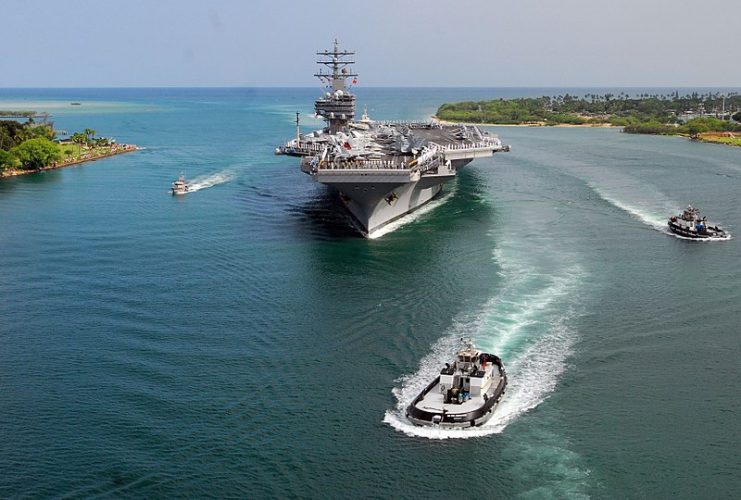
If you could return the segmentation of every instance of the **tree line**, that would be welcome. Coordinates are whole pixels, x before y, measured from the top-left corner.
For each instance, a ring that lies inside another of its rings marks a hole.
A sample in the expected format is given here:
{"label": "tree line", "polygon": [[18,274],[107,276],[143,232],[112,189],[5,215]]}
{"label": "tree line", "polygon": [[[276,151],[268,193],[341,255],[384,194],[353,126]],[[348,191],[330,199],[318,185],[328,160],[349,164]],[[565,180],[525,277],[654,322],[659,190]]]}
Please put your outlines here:
{"label": "tree line", "polygon": [[56,137],[56,133],[49,124],[37,124],[30,120],[24,123],[12,120],[0,120],[0,170],[17,168],[28,169],[40,168],[62,158],[62,154],[59,148],[53,141]]}
{"label": "tree line", "polygon": [[[436,115],[441,119],[455,121],[506,124],[541,123],[548,125],[567,124],[607,123],[632,129],[641,124],[683,125],[686,112],[719,112],[723,110],[741,110],[741,95],[736,93],[724,94],[710,92],[703,94],[695,92],[683,96],[677,92],[670,94],[652,94],[644,93],[634,97],[622,92],[618,94],[587,94],[582,98],[568,94],[542,97],[447,103],[439,107]],[[716,122],[705,120],[697,126],[721,126]],[[741,122],[741,112],[736,112],[732,118],[737,122]],[[736,130],[735,125],[731,124],[724,127]]]}
{"label": "tree line", "polygon": [[[42,168],[60,160],[66,155],[72,155],[72,149],[63,151],[59,144],[53,141],[57,140],[56,133],[52,126],[47,123],[35,123],[31,117],[25,123],[13,120],[0,120],[0,171],[7,169],[21,169],[32,170]],[[69,137],[71,141],[81,146],[92,147],[108,146],[112,143],[108,138],[96,137],[96,131],[88,128],[81,132],[76,132]]]}

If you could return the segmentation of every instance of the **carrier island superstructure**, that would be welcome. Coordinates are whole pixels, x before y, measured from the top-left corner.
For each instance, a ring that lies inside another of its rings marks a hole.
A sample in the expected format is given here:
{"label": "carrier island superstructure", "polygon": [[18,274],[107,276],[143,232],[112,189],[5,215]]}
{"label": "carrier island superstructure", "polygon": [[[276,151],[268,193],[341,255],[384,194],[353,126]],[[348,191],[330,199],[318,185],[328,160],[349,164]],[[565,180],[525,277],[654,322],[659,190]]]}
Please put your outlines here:
{"label": "carrier island superstructure", "polygon": [[359,120],[355,121],[356,97],[349,91],[347,80],[355,84],[357,75],[351,71],[354,52],[341,51],[335,39],[333,50],[318,51],[320,70],[315,74],[327,87],[327,92],[315,101],[315,114],[326,121],[326,128],[301,135],[298,112],[296,120],[296,137],[276,149],[276,153],[301,157],[301,170],[317,181],[336,189],[361,233],[367,237],[372,237],[390,223],[423,206],[441,192],[444,183],[454,178],[458,170],[476,158],[490,157],[496,152],[510,150],[496,137],[471,125],[449,125],[436,122],[385,122],[369,120],[367,112]]}

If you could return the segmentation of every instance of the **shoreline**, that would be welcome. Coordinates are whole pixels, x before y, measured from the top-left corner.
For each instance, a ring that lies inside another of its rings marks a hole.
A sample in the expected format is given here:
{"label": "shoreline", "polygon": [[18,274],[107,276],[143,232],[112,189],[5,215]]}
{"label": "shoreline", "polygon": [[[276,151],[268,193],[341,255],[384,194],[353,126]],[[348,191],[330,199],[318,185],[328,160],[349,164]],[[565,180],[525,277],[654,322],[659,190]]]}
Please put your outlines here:
{"label": "shoreline", "polygon": [[58,169],[93,161],[122,154],[142,150],[138,146],[129,144],[113,147],[110,151],[104,153],[87,156],[84,153],[79,159],[70,158],[56,162],[41,168],[28,170],[18,169],[6,170],[0,174],[0,179],[12,177]]}
{"label": "shoreline", "polygon": [[730,132],[706,132],[698,134],[696,137],[690,137],[690,140],[703,143],[713,144],[717,144],[734,147],[741,147],[741,134]]}
{"label": "shoreline", "polygon": [[436,116],[432,114],[432,119],[442,124],[453,125],[460,124],[481,126],[512,127],[528,127],[567,128],[623,128],[622,126],[618,126],[607,123],[577,124],[567,124],[563,123],[559,124],[549,125],[544,122],[522,123],[514,124],[489,123],[456,121],[456,122],[440,119]]}
{"label": "shoreline", "polygon": [[[531,127],[535,128],[539,127],[558,128],[617,128],[622,129],[625,127],[613,125],[608,123],[586,124],[565,124],[547,125],[541,122],[537,123],[507,124],[470,122],[454,122],[440,119],[433,115],[431,119],[439,123],[447,125],[454,125],[459,124],[492,127]],[[693,138],[686,134],[652,134],[638,133],[633,135],[662,135],[672,137],[683,138],[694,141],[709,144],[714,144],[735,147],[741,147],[741,141],[737,142],[728,139],[741,139],[732,135],[729,137],[717,132],[701,133],[698,138]]]}

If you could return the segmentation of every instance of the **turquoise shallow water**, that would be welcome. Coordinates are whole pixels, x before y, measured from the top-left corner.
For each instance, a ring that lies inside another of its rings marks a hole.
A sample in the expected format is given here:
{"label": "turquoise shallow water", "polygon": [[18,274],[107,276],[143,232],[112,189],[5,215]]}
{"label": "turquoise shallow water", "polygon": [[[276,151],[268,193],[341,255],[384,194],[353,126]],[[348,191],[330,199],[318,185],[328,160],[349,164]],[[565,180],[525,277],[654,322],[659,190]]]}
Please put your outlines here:
{"label": "turquoise shallow water", "polygon": [[[147,149],[77,167],[0,181],[0,496],[353,496],[451,497],[464,482],[475,497],[574,498],[732,497],[741,488],[739,376],[741,305],[741,150],[662,137],[629,136],[610,129],[493,128],[514,151],[470,164],[431,210],[379,240],[358,239],[331,194],[300,173],[295,159],[273,156],[273,147],[293,134],[294,111],[301,110],[306,127],[320,125],[309,117],[315,89],[0,90],[0,106],[48,105],[59,128],[71,131],[88,127]],[[453,352],[462,334],[503,355],[511,385],[499,413],[486,426],[472,433],[423,431],[405,424],[399,410]],[[424,118],[449,99],[555,93],[545,89],[357,89],[374,118]],[[727,242],[695,243],[672,237],[662,230],[666,216],[691,202],[739,236]],[[201,189],[177,200],[166,189],[182,169]]]}

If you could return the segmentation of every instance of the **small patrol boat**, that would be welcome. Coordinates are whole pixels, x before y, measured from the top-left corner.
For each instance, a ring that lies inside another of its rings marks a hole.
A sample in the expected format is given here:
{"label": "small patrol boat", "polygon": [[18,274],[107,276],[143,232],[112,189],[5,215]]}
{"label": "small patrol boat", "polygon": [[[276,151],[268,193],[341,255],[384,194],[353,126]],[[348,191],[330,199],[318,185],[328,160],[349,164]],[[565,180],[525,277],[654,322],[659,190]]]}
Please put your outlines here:
{"label": "small patrol boat", "polygon": [[183,195],[189,193],[189,186],[185,179],[184,174],[181,173],[178,179],[172,183],[171,191],[173,195]]}
{"label": "small patrol boat", "polygon": [[669,230],[678,235],[689,238],[698,239],[722,239],[729,238],[731,235],[717,225],[713,225],[707,221],[707,217],[701,217],[698,209],[690,205],[678,215],[670,217],[668,224]]}
{"label": "small patrol boat", "polygon": [[501,360],[498,356],[478,351],[469,341],[465,341],[464,347],[458,351],[455,361],[451,364],[447,363],[440,373],[414,400],[406,409],[406,416],[414,425],[448,427],[472,427],[481,425],[491,418],[494,410],[504,394],[507,383],[507,376]]}

